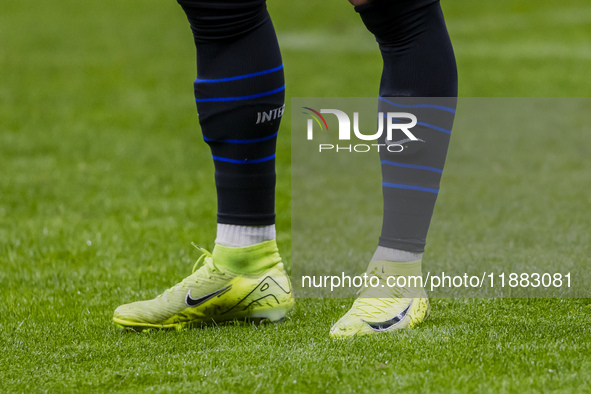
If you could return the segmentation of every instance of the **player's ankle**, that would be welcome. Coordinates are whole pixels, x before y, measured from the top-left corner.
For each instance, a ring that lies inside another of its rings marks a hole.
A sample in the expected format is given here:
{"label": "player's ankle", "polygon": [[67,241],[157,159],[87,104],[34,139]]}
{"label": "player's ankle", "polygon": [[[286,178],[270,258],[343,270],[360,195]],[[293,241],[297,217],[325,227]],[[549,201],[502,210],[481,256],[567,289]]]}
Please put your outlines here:
{"label": "player's ankle", "polygon": [[[410,262],[382,261],[371,261],[368,266],[366,271],[370,286],[360,293],[360,298],[421,298],[426,297],[424,289],[422,269],[422,264],[421,260]],[[376,277],[380,278],[382,286],[372,284],[372,280],[377,283],[372,277]]]}
{"label": "player's ankle", "polygon": [[406,277],[408,278],[422,276],[422,252],[413,252],[404,250],[378,246],[374,254],[368,267],[368,272],[374,272],[381,273],[386,276]]}
{"label": "player's ankle", "polygon": [[241,247],[230,247],[219,243],[215,245],[212,254],[215,265],[235,273],[249,275],[257,275],[267,270],[281,262],[281,258],[277,246],[275,239],[269,240],[253,245]]}
{"label": "player's ankle", "polygon": [[414,262],[422,260],[423,252],[414,252],[398,249],[385,247],[383,246],[378,246],[371,260],[372,261],[384,261],[399,262],[403,263],[406,262]]}

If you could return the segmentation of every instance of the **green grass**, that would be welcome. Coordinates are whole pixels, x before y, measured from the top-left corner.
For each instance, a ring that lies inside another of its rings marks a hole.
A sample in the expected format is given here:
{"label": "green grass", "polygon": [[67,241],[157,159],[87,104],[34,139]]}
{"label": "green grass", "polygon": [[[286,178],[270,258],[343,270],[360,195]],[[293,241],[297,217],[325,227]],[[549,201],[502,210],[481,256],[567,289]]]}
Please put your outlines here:
{"label": "green grass", "polygon": [[[387,337],[334,341],[328,339],[328,328],[348,307],[350,300],[298,300],[297,310],[285,324],[261,326],[233,325],[180,332],[122,333],[111,324],[112,311],[120,303],[154,296],[188,274],[198,253],[189,242],[212,248],[215,204],[211,158],[201,138],[193,101],[194,50],[188,26],[178,4],[153,0],[91,3],[71,0],[37,2],[24,0],[0,3],[0,333],[0,392],[142,391],[175,392],[186,391],[335,392],[408,390],[418,392],[457,392],[590,391],[591,304],[585,299],[434,300],[432,319],[417,329]],[[474,134],[453,139],[444,186],[433,225],[426,261],[442,255],[447,261],[465,265],[475,258],[488,258],[490,262],[548,254],[588,265],[589,197],[583,192],[589,184],[589,126],[582,125],[572,144],[558,140],[559,151],[535,137],[498,134],[515,142],[510,151],[521,155],[522,168],[506,174],[512,168]],[[586,96],[590,90],[591,53],[587,42],[591,32],[591,7],[586,0],[551,1],[505,0],[450,0],[443,3],[458,57],[461,96]],[[290,2],[271,1],[270,6],[283,48],[289,96],[374,96],[377,91],[381,59],[371,38],[345,0]],[[284,120],[279,140],[278,226],[280,249],[290,258],[289,119]],[[534,185],[554,186],[550,191],[538,190],[525,180],[538,176],[540,169],[556,172],[555,179],[547,174]],[[481,160],[487,167],[486,177],[474,165]],[[510,192],[496,188],[498,184],[507,184]]]}

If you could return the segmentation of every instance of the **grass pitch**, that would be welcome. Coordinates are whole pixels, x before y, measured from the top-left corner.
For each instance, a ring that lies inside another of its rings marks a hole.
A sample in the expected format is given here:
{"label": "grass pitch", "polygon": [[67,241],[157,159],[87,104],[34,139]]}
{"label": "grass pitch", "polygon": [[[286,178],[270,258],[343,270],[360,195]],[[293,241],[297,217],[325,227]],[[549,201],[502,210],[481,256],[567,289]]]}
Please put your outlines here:
{"label": "grass pitch", "polygon": [[[180,6],[153,0],[91,3],[71,0],[36,2],[26,0],[0,3],[0,317],[0,392],[148,391],[167,392],[212,392],[335,392],[408,390],[418,392],[456,392],[590,391],[590,303],[585,299],[433,300],[433,317],[418,329],[384,337],[335,341],[328,339],[328,328],[349,307],[350,300],[299,300],[296,312],[283,325],[230,325],[181,332],[125,333],[112,326],[112,311],[119,303],[152,297],[189,274],[197,254],[190,241],[212,248],[215,204],[211,157],[200,136],[192,95],[192,80],[195,76],[192,39]],[[572,144],[561,144],[548,170],[564,181],[576,175],[577,182],[546,194],[526,180],[538,173],[525,167],[515,174],[498,175],[497,182],[510,184],[512,193],[496,193],[489,179],[459,170],[470,163],[470,143],[478,144],[478,137],[453,140],[443,187],[429,241],[425,262],[442,250],[453,256],[487,256],[494,251],[494,259],[510,259],[517,255],[553,253],[588,264],[588,200],[579,192],[589,185],[589,127],[582,125]],[[585,96],[589,94],[591,7],[586,0],[549,1],[480,1],[456,0],[442,2],[458,57],[461,96]],[[375,44],[345,0],[285,2],[271,1],[269,5],[283,46],[288,96],[375,96],[382,62]],[[480,242],[449,242],[446,234],[466,234],[465,205],[456,203],[466,188],[476,191],[471,207],[515,207],[517,195],[534,219],[530,225],[500,218]],[[278,224],[280,249],[289,261],[289,119],[283,121],[278,150]],[[552,151],[533,150],[525,137],[514,148],[526,163]],[[546,227],[542,219],[557,205],[562,219]],[[526,233],[527,244],[496,235],[511,233]],[[551,242],[555,234],[571,234],[557,246]],[[370,251],[375,245],[358,245]]]}

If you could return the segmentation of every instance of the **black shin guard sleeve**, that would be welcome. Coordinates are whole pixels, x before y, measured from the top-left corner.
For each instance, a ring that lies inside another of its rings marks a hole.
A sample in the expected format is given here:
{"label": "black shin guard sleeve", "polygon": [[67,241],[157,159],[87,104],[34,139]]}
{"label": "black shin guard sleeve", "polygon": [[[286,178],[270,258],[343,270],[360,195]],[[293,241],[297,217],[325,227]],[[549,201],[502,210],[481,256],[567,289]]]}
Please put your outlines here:
{"label": "black shin guard sleeve", "polygon": [[199,120],[205,140],[210,147],[215,165],[215,177],[218,200],[218,223],[246,225],[268,225],[274,223],[275,167],[275,154],[276,138],[284,108],[284,82],[282,61],[274,29],[263,0],[250,1],[230,0],[219,1],[191,0],[179,0],[189,20],[194,36],[197,53],[197,66],[198,76],[194,83]]}
{"label": "black shin guard sleeve", "polygon": [[[380,89],[380,112],[391,112],[409,111],[417,116],[419,123],[411,132],[421,141],[414,146],[406,144],[406,151],[396,153],[380,150],[383,180],[384,214],[382,232],[378,245],[414,252],[423,252],[427,234],[433,212],[446,155],[455,111],[457,92],[457,72],[454,54],[438,0],[376,0],[356,8],[367,28],[375,35],[381,51],[384,63]],[[405,135],[392,138],[404,145]],[[383,139],[380,143],[393,143]]]}

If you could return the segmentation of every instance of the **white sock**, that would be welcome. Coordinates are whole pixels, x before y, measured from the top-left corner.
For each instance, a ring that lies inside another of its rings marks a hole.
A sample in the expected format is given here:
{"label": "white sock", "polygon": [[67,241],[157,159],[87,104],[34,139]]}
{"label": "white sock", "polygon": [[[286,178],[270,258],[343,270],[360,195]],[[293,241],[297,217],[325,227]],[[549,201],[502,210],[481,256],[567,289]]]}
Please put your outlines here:
{"label": "white sock", "polygon": [[263,226],[248,226],[224,224],[217,223],[217,235],[214,243],[229,247],[245,247],[261,243],[267,241],[276,239],[276,232],[275,225]]}
{"label": "white sock", "polygon": [[378,246],[371,260],[372,261],[382,261],[405,262],[414,262],[422,259],[423,253],[417,253],[380,246]]}

